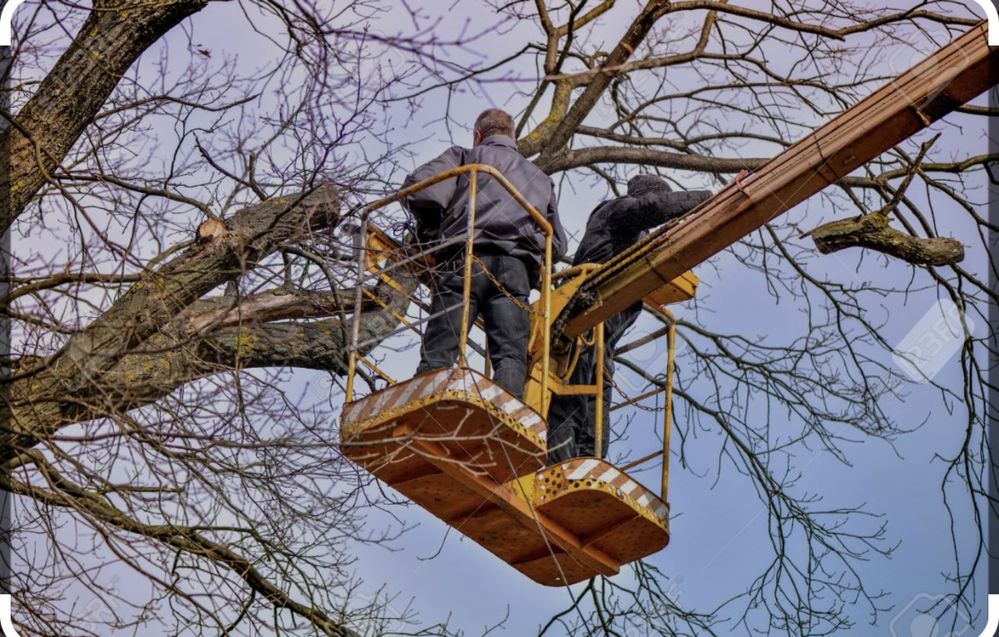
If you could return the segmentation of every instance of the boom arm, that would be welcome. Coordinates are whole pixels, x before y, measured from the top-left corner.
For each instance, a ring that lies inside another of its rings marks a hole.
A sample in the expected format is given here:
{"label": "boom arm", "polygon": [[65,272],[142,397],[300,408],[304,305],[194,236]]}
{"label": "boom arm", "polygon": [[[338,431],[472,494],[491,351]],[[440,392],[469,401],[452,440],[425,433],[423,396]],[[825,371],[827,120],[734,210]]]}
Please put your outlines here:
{"label": "boom arm", "polygon": [[740,183],[730,185],[695,210],[682,224],[655,233],[588,276],[554,325],[555,334],[576,337],[748,235],[782,213],[800,203],[999,83],[999,47],[989,48],[987,40],[987,25],[984,21],[903,74],[785,150]]}

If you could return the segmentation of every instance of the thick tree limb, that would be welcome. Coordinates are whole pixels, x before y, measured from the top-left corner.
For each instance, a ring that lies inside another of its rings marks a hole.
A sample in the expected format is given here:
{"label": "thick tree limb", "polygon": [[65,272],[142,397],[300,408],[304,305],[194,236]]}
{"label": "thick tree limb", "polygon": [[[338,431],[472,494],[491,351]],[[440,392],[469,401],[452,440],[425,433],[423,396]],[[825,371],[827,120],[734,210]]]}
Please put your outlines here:
{"label": "thick tree limb", "polygon": [[132,0],[95,0],[94,6],[75,39],[39,85],[35,93],[13,120],[12,125],[0,139],[0,147],[9,152],[8,184],[0,184],[0,193],[9,190],[9,201],[0,201],[0,231],[6,230],[45,183],[98,112],[127,70],[146,49],[182,20],[206,6],[208,0],[159,0],[139,2]]}
{"label": "thick tree limb", "polygon": [[8,404],[0,405],[0,421],[10,427],[9,431],[0,431],[0,462],[5,459],[9,450],[33,445],[48,432],[80,418],[79,404],[87,404],[89,397],[102,390],[102,376],[146,340],[170,326],[181,312],[219,284],[234,278],[285,243],[301,241],[312,231],[332,226],[338,217],[339,200],[332,187],[323,187],[309,194],[274,199],[239,211],[226,223],[226,232],[208,242],[199,242],[154,272],[148,273],[87,328],[72,338],[58,354],[46,361],[47,367],[9,385]]}
{"label": "thick tree limb", "polygon": [[[602,164],[625,164],[719,174],[736,174],[744,170],[756,170],[769,162],[770,158],[738,158],[716,157],[690,152],[675,152],[640,146],[596,146],[566,151],[554,157],[545,165],[546,172],[553,173]],[[849,176],[839,179],[836,183],[842,186],[861,188],[883,188],[886,181],[907,175],[907,168],[899,168],[883,172],[875,177]],[[991,155],[981,155],[957,162],[929,162],[920,164],[920,171],[927,172],[959,173],[994,160]]]}
{"label": "thick tree limb", "polygon": [[337,220],[339,200],[332,187],[323,187],[311,193],[273,199],[239,211],[226,224],[226,231],[211,241],[198,243],[134,285],[103,314],[65,346],[54,358],[47,376],[54,377],[71,375],[76,379],[66,384],[61,384],[59,390],[78,391],[86,380],[111,366],[120,356],[172,321],[175,316],[212,289],[253,267],[257,261],[271,254],[283,243],[299,241],[313,231],[331,227]]}
{"label": "thick tree limb", "polygon": [[544,163],[543,168],[548,174],[600,163],[631,164],[684,170],[723,173],[737,173],[743,170],[753,170],[766,164],[770,160],[763,158],[717,158],[694,154],[663,151],[640,147],[622,146],[604,146],[570,150],[553,156]]}
{"label": "thick tree limb", "polygon": [[[834,40],[844,40],[846,36],[871,30],[877,27],[900,21],[909,21],[919,18],[940,21],[940,14],[922,9],[895,12],[870,20],[866,20],[838,29],[831,29],[821,25],[795,20],[787,17],[715,0],[688,0],[672,3],[671,11],[711,10],[735,16],[744,20],[757,22],[761,24],[769,24],[798,33],[810,33]],[[947,16],[947,21],[953,24],[961,24],[970,27],[977,23],[977,19],[965,19]]]}
{"label": "thick tree limb", "polygon": [[905,168],[903,181],[895,191],[891,199],[880,209],[874,212],[850,219],[831,222],[818,227],[807,234],[812,237],[820,253],[827,254],[851,247],[860,247],[874,250],[899,258],[915,265],[930,265],[935,266],[954,265],[964,259],[964,246],[955,239],[934,237],[920,238],[889,227],[890,215],[897,207],[918,171],[927,169],[922,162],[929,150],[938,138],[939,134],[922,144],[919,153],[910,166]]}
{"label": "thick tree limb", "polygon": [[[351,324],[349,318],[303,323],[247,323],[235,326],[201,325],[207,333],[187,334],[190,316],[182,315],[172,324],[142,344],[141,348],[124,355],[115,366],[96,378],[91,391],[54,397],[43,394],[36,400],[31,396],[12,407],[11,415],[17,426],[14,433],[0,432],[0,463],[7,463],[22,449],[28,448],[63,426],[126,411],[155,402],[186,383],[227,370],[269,367],[292,367],[330,371],[339,375],[346,371]],[[360,353],[365,353],[399,326],[398,315],[404,313],[411,301],[410,294],[420,285],[417,277],[399,268],[393,278],[403,291],[382,283],[371,292],[385,304],[375,311],[365,312],[359,341],[372,343]],[[33,378],[28,376],[20,384],[31,383]]]}
{"label": "thick tree limb", "polygon": [[[65,417],[90,418],[109,413],[121,412],[154,402],[186,383],[224,370],[275,367],[321,370],[337,374],[346,373],[352,319],[346,317],[312,322],[252,323],[222,327],[214,325],[209,331],[180,340],[165,336],[152,339],[139,351],[126,355],[117,366],[102,377],[103,393],[93,396],[91,405],[65,404]],[[416,278],[401,271],[393,278],[407,294],[381,283],[372,293],[384,301],[384,308],[364,312],[359,341],[373,343],[360,351],[366,354],[378,342],[400,326],[396,315],[404,313],[411,301],[409,295],[420,285]]]}
{"label": "thick tree limb", "polygon": [[[196,314],[190,318],[186,331],[193,334],[212,329],[273,321],[338,316],[353,313],[354,296],[352,290],[327,292],[305,291],[294,292],[282,289],[277,289],[240,299],[221,297],[199,303]],[[362,307],[366,311],[377,308],[373,300]]]}
{"label": "thick tree limb", "polygon": [[520,145],[522,151],[528,156],[542,151],[542,157],[537,161],[545,172],[553,172],[547,168],[548,159],[563,149],[575,131],[596,104],[607,87],[617,74],[616,69],[630,58],[659,18],[670,4],[664,0],[649,0],[629,26],[626,32],[608,55],[583,92],[548,135],[528,136]]}
{"label": "thick tree limb", "polygon": [[944,266],[953,265],[962,261],[964,257],[964,246],[954,238],[931,237],[927,238],[916,237],[889,226],[889,216],[881,213],[872,213],[850,219],[840,220],[824,224],[808,233],[815,242],[817,249],[824,254],[828,254],[852,247],[859,247],[874,250],[903,260],[916,265]]}

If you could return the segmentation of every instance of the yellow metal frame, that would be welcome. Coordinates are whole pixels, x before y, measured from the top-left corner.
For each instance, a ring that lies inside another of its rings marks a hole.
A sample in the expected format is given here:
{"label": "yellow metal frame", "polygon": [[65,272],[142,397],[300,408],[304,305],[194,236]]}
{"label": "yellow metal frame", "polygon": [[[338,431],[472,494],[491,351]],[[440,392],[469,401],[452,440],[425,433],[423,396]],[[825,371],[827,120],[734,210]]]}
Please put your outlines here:
{"label": "yellow metal frame", "polygon": [[670,446],[672,426],[672,419],[673,378],[675,369],[676,319],[672,312],[663,307],[648,304],[645,306],[668,322],[667,347],[667,367],[665,383],[663,444],[662,457],[661,499],[668,504],[668,492],[670,457]]}
{"label": "yellow metal frame", "polygon": [[456,390],[444,390],[431,397],[416,398],[400,405],[396,405],[380,413],[350,424],[344,427],[340,437],[350,439],[379,423],[392,421],[403,414],[425,408],[434,403],[446,401],[457,401],[466,403],[490,414],[492,418],[514,431],[520,436],[536,445],[544,445],[544,440],[536,433],[525,427],[517,420],[485,399],[473,392]]}
{"label": "yellow metal frame", "polygon": [[[688,300],[695,295],[699,280],[693,273],[689,272],[667,284],[645,298],[645,308],[659,315],[667,324],[667,364],[665,389],[657,389],[631,399],[615,408],[634,404],[665,391],[663,450],[652,453],[623,467],[624,471],[649,461],[661,455],[663,459],[662,498],[665,502],[668,491],[669,453],[672,422],[672,382],[674,373],[676,324],[674,314],[661,305]],[[548,373],[549,384],[541,388],[541,397],[547,397],[552,392],[562,395],[595,395],[595,451],[597,459],[603,459],[603,440],[606,424],[603,417],[603,390],[605,343],[604,323],[600,322],[594,328],[594,346],[596,350],[596,382],[592,385],[573,385],[564,381],[570,374],[576,363],[572,360],[568,362],[563,378]],[[586,263],[578,265],[554,274],[553,279],[564,282],[554,293],[555,312],[561,311],[583,281],[602,265]],[[530,386],[527,391],[528,403],[548,405],[541,402],[541,398],[534,396]],[[540,325],[541,332],[550,333],[550,322],[546,321]],[[540,326],[535,326],[532,336],[532,346]],[[533,374],[528,384],[538,376]],[[537,378],[535,387],[542,384]],[[547,419],[547,408],[542,412]]]}
{"label": "yellow metal frame", "polygon": [[595,416],[594,451],[598,459],[603,459],[603,438],[604,434],[603,411],[604,395],[603,386],[604,382],[605,330],[604,322],[602,322],[595,327],[596,364],[595,383],[593,391],[595,396]]}
{"label": "yellow metal frame", "polygon": [[[581,264],[554,274],[552,270],[553,228],[547,219],[531,205],[507,179],[493,167],[482,164],[470,164],[443,172],[374,202],[363,209],[361,217],[361,243],[358,247],[358,283],[354,293],[361,298],[365,291],[361,282],[366,273],[376,273],[378,279],[398,288],[390,276],[378,272],[379,263],[369,252],[382,253],[397,250],[398,246],[381,231],[369,224],[370,214],[419,191],[448,179],[469,174],[469,198],[463,270],[463,299],[462,322],[459,337],[459,366],[468,368],[469,309],[480,172],[495,179],[526,212],[545,234],[545,253],[542,271],[541,298],[532,307],[533,319],[530,349],[534,354],[525,400],[547,418],[552,392],[564,395],[593,395],[595,400],[594,433],[597,459],[603,459],[603,442],[606,431],[604,416],[605,332],[603,321],[593,327],[593,343],[596,357],[595,372],[596,382],[592,385],[573,385],[565,382],[575,364],[575,360],[560,360],[560,373],[552,373],[551,334],[552,314],[562,310],[585,279],[604,266],[597,264]],[[668,501],[669,457],[672,422],[672,385],[674,368],[676,324],[674,315],[662,305],[693,298],[700,280],[690,272],[664,284],[646,297],[646,308],[660,316],[667,324],[667,366],[665,387],[638,396],[618,405],[615,409],[636,403],[665,391],[663,434],[663,448],[621,468],[624,471],[662,456],[661,492],[663,501]],[[356,304],[347,378],[347,403],[354,401],[355,377],[358,363],[363,364],[392,385],[396,382],[365,357],[359,355],[357,345],[360,329],[360,298]],[[485,356],[485,374],[489,376],[490,360]],[[552,281],[563,282],[557,290],[552,291]]]}
{"label": "yellow metal frame", "polygon": [[[672,406],[673,390],[672,386],[675,368],[676,320],[672,311],[648,302],[645,307],[662,318],[668,324],[667,337],[667,363],[666,376],[663,389],[657,389],[628,400],[615,408],[630,405],[661,393],[665,393],[663,432],[663,448],[619,469],[624,472],[660,456],[662,457],[661,499],[668,503],[669,459],[672,424]],[[558,393],[565,395],[578,394],[595,394],[595,425],[594,442],[596,458],[603,460],[603,438],[604,434],[603,409],[603,387],[605,346],[604,323],[599,323],[595,329],[596,367],[596,383],[592,385],[573,385],[557,384],[554,389]]]}
{"label": "yellow metal frame", "polygon": [[[459,336],[459,366],[468,367],[467,355],[469,310],[476,218],[476,205],[478,190],[478,174],[483,173],[495,179],[526,212],[545,235],[544,257],[542,266],[541,303],[542,325],[550,324],[551,308],[552,260],[554,229],[546,217],[531,205],[509,180],[493,167],[485,164],[467,164],[438,174],[371,203],[362,210],[359,242],[355,247],[357,251],[357,283],[355,289],[355,307],[348,363],[346,390],[346,402],[354,401],[355,378],[358,361],[368,365],[358,353],[361,318],[361,301],[364,275],[375,265],[366,256],[370,230],[369,219],[372,213],[417,192],[448,179],[465,174],[470,175],[467,233],[464,251],[462,326]],[[550,330],[545,329],[542,335],[542,413],[546,413],[548,404],[548,378],[550,374]],[[375,247],[388,245],[381,232],[377,231],[373,237]],[[487,355],[486,364],[488,372],[489,361]]]}
{"label": "yellow metal frame", "polygon": [[638,396],[616,406],[615,409],[634,404],[663,392],[665,396],[663,432],[663,450],[651,453],[620,468],[624,472],[661,456],[662,460],[661,497],[663,501],[668,502],[669,459],[672,425],[672,403],[673,391],[672,386],[675,368],[676,320],[672,312],[665,308],[648,303],[644,307],[658,315],[667,322],[667,364],[666,377],[663,389],[657,389]]}

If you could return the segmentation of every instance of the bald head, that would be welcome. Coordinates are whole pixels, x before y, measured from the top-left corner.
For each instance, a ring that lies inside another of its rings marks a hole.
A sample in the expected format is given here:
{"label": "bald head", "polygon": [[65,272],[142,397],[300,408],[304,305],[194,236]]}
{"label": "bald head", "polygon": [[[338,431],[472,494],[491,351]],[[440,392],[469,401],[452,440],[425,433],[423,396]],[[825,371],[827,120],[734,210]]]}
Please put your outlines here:
{"label": "bald head", "polygon": [[477,118],[474,127],[474,144],[477,145],[483,140],[493,135],[505,135],[515,140],[515,126],[512,116],[500,109],[487,109],[480,114]]}

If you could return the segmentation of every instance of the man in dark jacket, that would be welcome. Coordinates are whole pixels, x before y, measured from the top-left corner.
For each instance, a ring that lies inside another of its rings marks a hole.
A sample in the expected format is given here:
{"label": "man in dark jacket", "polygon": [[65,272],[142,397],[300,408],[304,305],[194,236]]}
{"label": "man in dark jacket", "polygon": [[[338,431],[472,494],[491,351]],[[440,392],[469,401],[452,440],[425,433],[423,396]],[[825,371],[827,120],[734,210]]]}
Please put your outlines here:
{"label": "man in dark jacket", "polygon": [[[711,191],[672,192],[666,181],[655,175],[640,175],[629,180],[627,196],[603,202],[590,215],[585,232],[574,259],[574,265],[586,263],[604,263],[636,243],[649,229],[685,214],[710,197]],[[548,421],[549,465],[578,457],[595,455],[595,396],[555,395],[550,406]],[[604,323],[604,341],[603,432],[601,457],[606,457],[609,443],[609,411],[616,344],[636,320],[642,309],[642,302],[638,302],[609,318]],[[596,347],[585,347],[569,380],[572,384],[591,385],[596,382]]]}
{"label": "man in dark jacket", "polygon": [[[494,178],[479,172],[477,186],[473,273],[470,298],[469,324],[482,314],[495,381],[518,398],[522,398],[526,376],[530,321],[527,309],[530,290],[538,286],[541,262],[544,256],[545,234],[524,210]],[[460,324],[462,315],[464,248],[467,235],[469,192],[469,175],[445,180],[410,196],[402,203],[417,221],[417,236],[423,241],[437,241],[442,247],[437,253],[436,288],[433,295],[431,315],[426,327],[417,374],[452,366],[458,357]],[[419,168],[404,181],[406,187],[452,168],[473,163],[487,164],[497,169],[553,225],[553,260],[565,254],[566,239],[558,217],[553,180],[520,154],[515,140],[514,123],[510,115],[498,109],[488,109],[476,119],[472,150],[456,146]]]}

